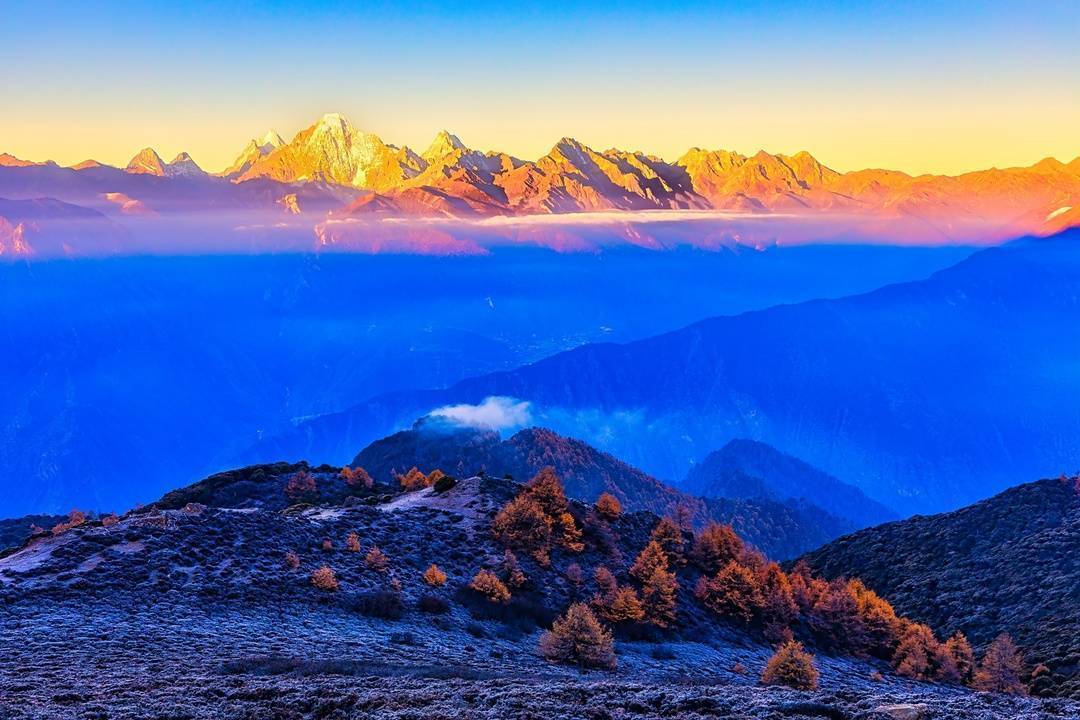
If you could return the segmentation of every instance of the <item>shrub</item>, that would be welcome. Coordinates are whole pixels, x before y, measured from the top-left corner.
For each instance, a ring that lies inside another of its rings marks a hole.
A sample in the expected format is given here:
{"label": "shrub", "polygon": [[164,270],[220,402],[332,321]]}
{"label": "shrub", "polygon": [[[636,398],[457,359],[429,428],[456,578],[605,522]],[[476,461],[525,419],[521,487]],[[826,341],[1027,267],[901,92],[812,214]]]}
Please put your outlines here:
{"label": "shrub", "polygon": [[675,621],[676,597],[678,586],[675,575],[663,567],[657,567],[649,578],[644,581],[642,589],[642,603],[646,620],[651,624],[660,628],[666,628]]}
{"label": "shrub", "polygon": [[629,572],[635,578],[642,582],[649,579],[657,569],[668,569],[668,559],[660,545],[655,541],[650,541],[637,557]]}
{"label": "shrub", "polygon": [[326,566],[322,566],[313,572],[311,576],[311,582],[313,586],[320,590],[328,592],[333,592],[338,590],[339,584],[335,574],[332,569]]}
{"label": "shrub", "polygon": [[650,539],[658,543],[666,554],[670,563],[674,566],[680,566],[686,564],[685,551],[685,542],[681,528],[670,518],[661,518],[651,534]]}
{"label": "shrub", "polygon": [[59,535],[73,528],[84,524],[86,520],[86,514],[78,509],[74,509],[69,512],[68,521],[55,524],[51,531],[52,535]]}
{"label": "shrub", "polygon": [[804,561],[800,560],[789,575],[789,581],[792,587],[792,593],[801,615],[809,616],[818,602],[828,591],[828,583],[812,576],[809,567]]}
{"label": "shrub", "polygon": [[1001,634],[989,645],[975,675],[974,684],[977,689],[982,691],[1021,695],[1026,693],[1026,688],[1021,679],[1024,674],[1024,664],[1021,654],[1009,635]]}
{"label": "shrub", "polygon": [[433,487],[435,492],[440,493],[446,492],[457,484],[457,480],[453,477],[449,475],[444,475],[435,481]]}
{"label": "shrub", "polygon": [[434,486],[447,475],[440,469],[436,468],[429,473],[426,478],[425,484],[429,487]]}
{"label": "shrub", "polygon": [[572,552],[580,552],[584,550],[584,545],[582,541],[582,533],[572,515],[568,512],[564,512],[555,518],[555,525],[558,529],[558,539],[561,546]]}
{"label": "shrub", "polygon": [[701,577],[695,589],[695,595],[706,607],[720,616],[739,621],[746,624],[750,623],[763,604],[756,577],[752,571],[733,560],[713,578]]}
{"label": "shrub", "polygon": [[356,532],[350,532],[347,537],[346,542],[346,547],[348,551],[355,553],[360,552],[361,546],[359,536]]}
{"label": "shrub", "polygon": [[738,559],[743,549],[743,543],[730,526],[712,523],[707,526],[695,537],[691,552],[692,559],[703,573],[711,575],[717,573],[731,562]]}
{"label": "shrub", "polygon": [[425,571],[422,576],[425,583],[432,587],[441,587],[447,582],[447,576],[436,564],[431,564]]}
{"label": "shrub", "polygon": [[421,489],[428,486],[428,477],[414,466],[408,472],[403,475],[398,475],[397,478],[402,488],[407,491],[412,491]]}
{"label": "shrub", "polygon": [[938,643],[929,627],[922,624],[912,623],[907,628],[894,654],[893,662],[897,674],[917,680],[928,680],[933,677],[935,668],[934,661],[938,651]]}
{"label": "shrub", "polygon": [[956,670],[956,681],[965,684],[971,683],[974,677],[975,666],[973,649],[971,645],[963,633],[958,631],[943,644],[944,651],[951,661]]}
{"label": "shrub", "polygon": [[581,566],[577,563],[572,563],[567,566],[565,573],[566,578],[575,593],[579,590],[584,581],[583,572]]}
{"label": "shrub", "polygon": [[389,559],[376,545],[365,555],[365,564],[370,570],[381,573],[386,572],[389,567]]}
{"label": "shrub", "polygon": [[324,538],[321,543],[321,550],[328,552],[333,550],[333,541],[329,538]]}
{"label": "shrub", "polygon": [[944,642],[937,646],[934,657],[934,679],[940,682],[959,684],[966,684],[971,682],[974,669],[973,651],[965,636],[958,632]]}
{"label": "shrub", "polygon": [[823,646],[859,655],[867,651],[868,643],[865,625],[856,599],[847,582],[840,577],[824,585],[824,590],[818,597],[812,609],[808,614],[808,621],[818,640]]}
{"label": "shrub", "polygon": [[606,599],[613,597],[618,585],[615,577],[608,568],[599,565],[594,571],[594,580],[598,588],[600,596]]}
{"label": "shrub", "polygon": [[902,624],[892,605],[868,588],[860,581],[856,579],[848,582],[848,589],[856,600],[856,606],[864,628],[867,650],[878,657],[888,658],[900,640]]}
{"label": "shrub", "polygon": [[309,471],[301,470],[291,476],[287,482],[284,491],[288,499],[294,503],[304,501],[311,501],[317,498],[318,490],[315,478]]}
{"label": "shrub", "polygon": [[672,649],[666,645],[660,644],[652,647],[650,654],[653,659],[660,660],[671,660],[675,659],[676,655]]}
{"label": "shrub", "polygon": [[101,518],[102,525],[106,528],[111,527],[115,525],[119,522],[119,518],[114,512]]}
{"label": "shrub", "polygon": [[783,644],[769,660],[762,674],[761,680],[764,685],[782,685],[799,690],[813,690],[817,688],[819,674],[815,666],[813,656],[805,651],[800,642],[790,641]]}
{"label": "shrub", "polygon": [[548,660],[555,663],[574,664],[583,667],[613,669],[616,665],[613,640],[610,632],[603,627],[588,607],[582,603],[574,603],[567,611],[565,615],[555,620],[551,630],[544,633],[540,640],[540,652]]}
{"label": "shrub", "polygon": [[602,607],[602,614],[605,620],[612,623],[635,622],[641,622],[645,617],[645,612],[642,604],[633,588],[624,586],[615,590],[612,596]]}
{"label": "shrub", "polygon": [[390,642],[396,644],[414,646],[418,644],[414,635],[410,632],[395,632],[390,635]]}
{"label": "shrub", "polygon": [[552,530],[552,520],[543,510],[539,503],[530,497],[523,495],[519,495],[502,508],[493,520],[492,528],[495,538],[504,545],[529,552],[539,562],[546,565],[549,561]]}
{"label": "shrub", "polygon": [[775,635],[783,628],[787,628],[794,620],[798,612],[798,608],[794,598],[792,587],[788,575],[775,563],[769,563],[761,574],[761,611],[767,630],[772,629],[771,634]]}
{"label": "shrub", "polygon": [[373,487],[374,483],[373,479],[364,468],[360,467],[352,468],[345,466],[340,471],[339,476],[345,481],[348,486],[369,489]]}
{"label": "shrub", "polygon": [[509,590],[506,586],[495,574],[485,570],[479,570],[470,582],[468,587],[475,592],[485,597],[489,602],[505,604],[510,600],[511,595]]}
{"label": "shrub", "polygon": [[622,514],[622,507],[620,501],[613,495],[607,492],[603,492],[598,498],[595,504],[597,512],[603,517],[609,520],[615,520]]}
{"label": "shrub", "polygon": [[524,493],[538,504],[546,515],[551,518],[556,518],[569,509],[569,504],[561,481],[552,467],[544,467],[525,485]]}
{"label": "shrub", "polygon": [[359,594],[352,600],[352,609],[366,616],[394,620],[399,619],[404,613],[404,604],[400,593],[383,589]]}
{"label": "shrub", "polygon": [[520,588],[526,584],[527,578],[518,563],[516,555],[507,548],[504,552],[503,565],[503,570],[507,586],[514,589]]}
{"label": "shrub", "polygon": [[300,567],[301,561],[299,556],[294,551],[287,551],[284,556],[284,563],[287,569],[296,570]]}
{"label": "shrub", "polygon": [[444,599],[436,595],[430,594],[424,594],[419,598],[417,607],[422,612],[432,614],[443,614],[449,612],[449,603]]}

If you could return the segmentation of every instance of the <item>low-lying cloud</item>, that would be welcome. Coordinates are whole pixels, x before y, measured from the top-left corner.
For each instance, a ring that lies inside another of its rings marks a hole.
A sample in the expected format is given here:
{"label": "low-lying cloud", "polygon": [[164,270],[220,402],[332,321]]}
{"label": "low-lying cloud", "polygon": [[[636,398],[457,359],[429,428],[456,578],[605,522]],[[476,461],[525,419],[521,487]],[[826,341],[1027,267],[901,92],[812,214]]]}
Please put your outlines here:
{"label": "low-lying cloud", "polygon": [[459,425],[500,430],[527,425],[531,422],[530,403],[509,397],[491,395],[478,404],[460,404],[441,407],[432,411],[430,415],[448,420]]}

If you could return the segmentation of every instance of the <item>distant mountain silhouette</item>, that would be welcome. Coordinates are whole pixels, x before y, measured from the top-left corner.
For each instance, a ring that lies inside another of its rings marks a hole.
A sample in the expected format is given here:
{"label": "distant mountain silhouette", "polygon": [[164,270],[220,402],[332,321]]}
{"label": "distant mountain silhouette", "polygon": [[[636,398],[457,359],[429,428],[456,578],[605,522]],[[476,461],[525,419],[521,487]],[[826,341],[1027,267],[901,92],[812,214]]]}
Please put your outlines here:
{"label": "distant mountain silhouette", "polygon": [[1062,478],[1022,484],[984,501],[951,513],[890,523],[846,536],[804,556],[805,561],[826,576],[855,575],[889,598],[899,611],[930,625],[943,636],[961,630],[976,644],[985,645],[999,632],[1008,631],[1025,652],[1029,664],[1045,663],[1053,673],[1040,681],[1046,688],[1080,698],[1080,505],[1080,478]]}
{"label": "distant mountain silhouette", "polygon": [[852,521],[835,517],[807,500],[778,498],[712,498],[703,500],[673,488],[623,462],[582,442],[542,428],[525,428],[504,441],[495,431],[460,426],[435,418],[423,418],[410,428],[373,442],[356,456],[351,464],[365,468],[377,482],[396,485],[396,476],[415,466],[426,473],[436,469],[461,477],[483,472],[500,477],[508,475],[519,481],[527,480],[544,467],[553,467],[563,480],[568,496],[592,503],[604,492],[612,493],[628,510],[646,510],[662,515],[675,515],[682,508],[699,524],[716,521],[732,524],[741,535],[772,557],[790,557],[857,526]]}
{"label": "distant mountain silhouette", "polygon": [[858,489],[764,443],[745,439],[735,439],[693,466],[680,486],[687,493],[703,497],[786,500],[791,499],[805,499],[835,515],[849,520],[862,528],[897,518],[895,512],[868,498]]}
{"label": "distant mountain silhouette", "polygon": [[260,457],[304,457],[342,461],[353,449],[440,406],[453,403],[477,403],[493,395],[530,401],[535,422],[583,439],[661,478],[682,478],[695,459],[733,439],[745,437],[766,442],[856,486],[872,498],[904,513],[953,508],[1004,488],[1015,477],[1053,473],[1080,466],[1080,405],[1061,401],[1080,390],[1080,324],[1080,230],[1047,239],[1021,241],[980,252],[924,280],[888,286],[860,296],[809,302],[707,320],[676,331],[628,344],[590,344],[514,370],[476,377],[445,389],[384,394],[343,412],[314,419],[256,449]]}

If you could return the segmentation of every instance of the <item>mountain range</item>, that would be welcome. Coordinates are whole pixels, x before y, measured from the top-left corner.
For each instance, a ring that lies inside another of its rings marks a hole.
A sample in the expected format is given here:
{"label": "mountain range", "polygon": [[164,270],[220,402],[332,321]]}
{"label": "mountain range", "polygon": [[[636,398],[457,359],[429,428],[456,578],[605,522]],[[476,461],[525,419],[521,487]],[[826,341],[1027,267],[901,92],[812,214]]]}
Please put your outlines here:
{"label": "mountain range", "polygon": [[[453,235],[454,221],[588,213],[616,214],[626,223],[646,219],[642,211],[675,213],[672,218],[716,217],[815,217],[829,222],[809,228],[729,228],[730,237],[754,244],[773,239],[866,239],[891,242],[987,244],[1021,235],[1058,232],[1080,220],[1080,157],[1066,164],[1049,157],[1029,167],[981,170],[956,176],[907,174],[889,170],[834,171],[805,151],[791,155],[692,148],[674,162],[640,152],[615,149],[598,151],[571,137],[562,138],[541,159],[523,160],[504,153],[471,149],[453,134],[443,130],[421,154],[354,127],[344,116],[331,112],[287,142],[273,131],[250,141],[222,173],[208,174],[184,151],[167,163],[151,147],[140,150],[123,170],[89,160],[67,168],[0,155],[0,198],[16,199],[52,198],[118,216],[238,209],[268,213],[269,219],[298,214],[309,218],[317,247],[385,252],[385,241],[368,239],[385,231],[382,220],[419,219],[449,223],[451,228],[412,230],[418,240],[389,245],[396,252],[476,253],[474,245],[447,242],[440,233]],[[528,242],[531,229],[489,223],[485,228],[505,241]],[[6,255],[47,255],[28,242],[25,228],[21,243],[8,239]],[[632,244],[656,243],[644,229],[615,230]]]}
{"label": "mountain range", "polygon": [[1080,356],[1080,230],[1049,238],[1025,240],[981,251],[925,280],[897,284],[847,298],[807,302],[706,320],[672,332],[627,344],[593,343],[514,370],[483,375],[445,388],[380,394],[347,410],[304,422],[285,435],[265,440],[246,458],[299,457],[344,461],[357,447],[439,407],[505,397],[529,404],[533,420],[561,433],[582,438],[662,479],[680,480],[696,461],[735,438],[748,438],[768,443],[858,487],[869,497],[903,514],[952,509],[1008,487],[1011,479],[1074,471],[1080,464],[1074,438],[1080,431],[1080,409],[1059,400],[1080,391],[1075,358]]}

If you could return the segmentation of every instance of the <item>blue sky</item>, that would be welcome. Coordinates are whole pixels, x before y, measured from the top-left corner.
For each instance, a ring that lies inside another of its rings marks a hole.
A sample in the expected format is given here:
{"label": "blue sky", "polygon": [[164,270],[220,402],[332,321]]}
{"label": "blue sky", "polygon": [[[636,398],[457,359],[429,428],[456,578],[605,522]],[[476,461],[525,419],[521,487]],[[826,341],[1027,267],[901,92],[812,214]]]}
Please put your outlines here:
{"label": "blue sky", "polygon": [[0,148],[23,157],[72,163],[89,157],[120,164],[147,144],[170,156],[185,149],[210,170],[226,165],[247,140],[272,127],[287,138],[325,112],[338,111],[390,142],[422,147],[444,126],[472,145],[536,158],[565,134],[595,145],[647,150],[673,159],[692,146],[782,152],[806,149],[837,169],[889,166],[911,171],[953,172],[995,165],[1026,164],[1051,154],[1067,161],[1080,154],[1080,3],[763,2],[755,3],[534,3],[514,7],[500,3],[246,3],[4,2],[5,41],[0,48],[0,90],[11,103],[0,116]]}

